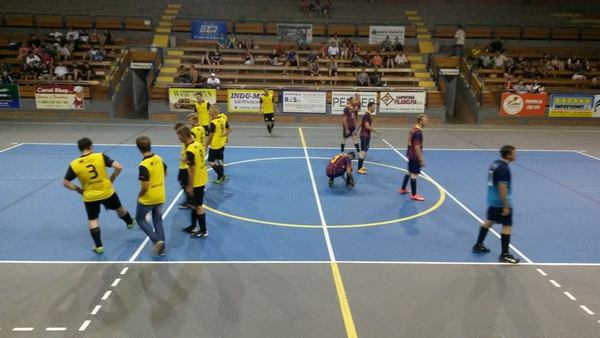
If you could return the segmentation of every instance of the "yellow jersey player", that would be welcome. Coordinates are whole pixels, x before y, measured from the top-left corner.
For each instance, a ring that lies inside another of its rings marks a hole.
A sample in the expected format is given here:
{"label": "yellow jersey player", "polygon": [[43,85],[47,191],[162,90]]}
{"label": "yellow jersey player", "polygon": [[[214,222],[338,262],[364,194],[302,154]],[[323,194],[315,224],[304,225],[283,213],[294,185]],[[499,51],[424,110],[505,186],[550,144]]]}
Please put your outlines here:
{"label": "yellow jersey player", "polygon": [[[120,218],[126,223],[128,229],[133,228],[134,222],[126,208],[123,207],[113,187],[113,183],[123,168],[121,164],[102,153],[97,153],[93,151],[93,144],[91,139],[87,138],[83,138],[77,141],[81,156],[71,162],[63,180],[63,184],[66,188],[77,192],[83,195],[83,200],[88,218],[88,222],[90,233],[95,245],[94,252],[101,254],[105,251],[101,240],[100,228],[98,220],[100,211],[100,205],[104,205],[106,209],[115,210]],[[71,182],[76,178],[80,181],[81,187],[78,186]],[[109,178],[106,168],[113,168],[113,172]]]}
{"label": "yellow jersey player", "polygon": [[[167,174],[167,167],[164,163],[161,157],[151,152],[151,140],[146,136],[141,136],[136,139],[137,147],[141,153],[143,158],[139,165],[139,172],[138,177],[141,187],[138,196],[138,202],[136,212],[136,220],[141,229],[145,232],[154,245],[154,252],[160,256],[165,256],[165,238],[163,226],[162,209],[164,203],[166,199],[165,184],[165,178]],[[146,220],[146,216],[151,212],[152,221],[152,225]]]}
{"label": "yellow jersey player", "polygon": [[198,118],[198,124],[205,129],[205,133],[207,136],[210,120],[209,109],[211,104],[204,100],[201,92],[196,94],[197,102],[194,103],[194,108],[197,114]]}
{"label": "yellow jersey player", "polygon": [[275,109],[274,96],[273,92],[265,88],[263,94],[260,98],[260,111],[262,112],[264,121],[268,131],[270,135],[274,127],[274,117]]}
{"label": "yellow jersey player", "polygon": [[197,142],[203,145],[205,145],[206,139],[206,129],[200,125],[199,126],[197,114],[193,113],[189,113],[187,117],[187,121],[188,125],[191,129],[192,135]]}
{"label": "yellow jersey player", "polygon": [[208,162],[216,173],[218,177],[212,182],[218,184],[222,184],[226,182],[228,178],[224,173],[224,154],[225,146],[228,140],[228,136],[232,132],[225,114],[219,114],[218,109],[211,109],[211,122],[209,128],[209,133],[206,143],[210,148],[208,152]]}
{"label": "yellow jersey player", "polygon": [[[180,185],[183,192],[187,186],[188,182],[188,168],[186,156],[186,147],[185,143],[182,143],[180,152],[179,169],[177,179]],[[185,201],[179,204],[179,209],[189,209],[189,201],[186,199]],[[178,122],[174,125],[174,129],[176,133],[178,129],[187,125],[182,122]]]}
{"label": "yellow jersey player", "polygon": [[[208,174],[205,159],[205,147],[194,140],[189,126],[183,126],[177,130],[177,134],[180,141],[186,145],[186,159],[188,166],[188,172],[189,180],[185,190],[189,197],[191,206],[191,224],[181,230],[192,234],[192,237],[208,237],[206,222],[205,211],[203,207],[203,203],[205,187],[208,181]],[[196,231],[196,224],[200,226]]]}

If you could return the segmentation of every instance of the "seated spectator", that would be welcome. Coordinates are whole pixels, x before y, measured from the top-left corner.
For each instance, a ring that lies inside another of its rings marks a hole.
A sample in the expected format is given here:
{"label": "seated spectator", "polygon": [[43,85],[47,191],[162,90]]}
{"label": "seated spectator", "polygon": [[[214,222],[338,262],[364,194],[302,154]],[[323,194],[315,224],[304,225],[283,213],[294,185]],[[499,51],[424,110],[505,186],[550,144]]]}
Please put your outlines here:
{"label": "seated spectator", "polygon": [[82,79],[82,76],[79,64],[75,61],[74,61],[70,69],[69,75],[70,79],[75,80],[73,81],[78,81]]}
{"label": "seated spectator", "polygon": [[330,38],[327,43],[328,46],[333,46],[331,45],[339,46],[339,41],[338,34],[336,33],[334,33],[333,37]]}
{"label": "seated spectator", "polygon": [[91,81],[95,76],[95,73],[93,69],[87,61],[85,61],[81,67],[80,70],[81,75],[83,80],[87,81]]}
{"label": "seated spectator", "polygon": [[40,66],[41,62],[41,60],[39,56],[35,54],[31,51],[30,50],[26,58],[25,59],[25,64],[26,64],[28,68],[37,68]]}
{"label": "seated spectator", "polygon": [[341,45],[340,50],[340,58],[345,60],[349,58],[349,53],[350,49],[346,41],[347,40],[344,40]]}
{"label": "seated spectator", "polygon": [[409,66],[409,62],[405,54],[403,53],[399,53],[393,58],[388,58],[387,63],[387,67],[392,68],[404,68]]}
{"label": "seated spectator", "polygon": [[246,49],[246,51],[244,55],[243,53],[242,59],[242,63],[245,65],[253,65],[255,64],[253,55],[252,54],[249,49]]}
{"label": "seated spectator", "polygon": [[495,55],[493,60],[495,69],[501,69],[505,68],[505,64],[508,59],[508,58],[504,53],[496,52],[496,55]]}
{"label": "seated spectator", "polygon": [[57,80],[67,80],[68,78],[69,72],[67,68],[63,63],[61,60],[56,67],[54,69],[54,79]]}
{"label": "seated spectator", "polygon": [[237,38],[233,33],[229,33],[227,37],[226,45],[225,47],[230,49],[237,48],[238,44]]}
{"label": "seated spectator", "polygon": [[14,81],[10,74],[6,71],[2,71],[1,74],[0,79],[0,83],[5,84],[12,84]]}
{"label": "seated spectator", "polygon": [[211,65],[220,65],[222,60],[221,54],[218,44],[213,50],[209,52],[209,61]]}
{"label": "seated spectator", "polygon": [[106,58],[105,52],[101,49],[96,48],[94,45],[91,45],[89,50],[84,54],[83,61],[88,60],[94,62],[100,62],[105,60]]}
{"label": "seated spectator", "polygon": [[71,27],[69,31],[67,33],[65,37],[69,42],[73,43],[78,40],[79,40],[80,34],[80,32],[73,27]]}
{"label": "seated spectator", "polygon": [[398,37],[396,37],[394,41],[392,46],[393,50],[393,51],[400,52],[404,50],[402,42],[400,41]]}
{"label": "seated spectator", "polygon": [[337,44],[332,44],[328,46],[328,51],[327,53],[330,58],[338,58],[340,51],[340,50]]}
{"label": "seated spectator", "polygon": [[310,50],[307,56],[307,64],[310,65],[312,63],[316,63],[318,60],[318,58],[314,51]]}
{"label": "seated spectator", "polygon": [[34,44],[33,44],[31,48],[31,51],[32,53],[41,57],[43,53],[42,47]]}
{"label": "seated spectator", "polygon": [[373,86],[382,86],[382,75],[378,70],[378,68],[375,68],[373,72],[369,75],[370,85]]}
{"label": "seated spectator", "polygon": [[178,69],[178,74],[176,78],[176,81],[180,83],[191,83],[191,76],[190,71],[184,66],[186,65],[180,65]]}
{"label": "seated spectator", "polygon": [[540,84],[536,78],[531,86],[529,91],[532,93],[543,93],[545,92],[545,88],[541,83]]}
{"label": "seated spectator", "polygon": [[96,44],[100,44],[100,35],[95,28],[90,35],[89,38],[89,43],[92,45]]}
{"label": "seated spectator", "polygon": [[62,32],[58,31],[56,31],[48,33],[49,42],[59,42],[62,40],[63,36]]}
{"label": "seated spectator", "polygon": [[21,45],[18,50],[18,54],[17,59],[20,63],[25,62],[25,60],[31,51],[31,48],[26,44],[21,44]]}
{"label": "seated spectator", "polygon": [[370,78],[368,74],[366,72],[365,68],[362,68],[360,72],[357,75],[357,85],[360,86],[370,86]]}
{"label": "seated spectator", "polygon": [[357,53],[355,53],[352,55],[351,62],[352,67],[360,67],[364,66],[363,58]]}
{"label": "seated spectator", "polygon": [[313,76],[319,76],[320,74],[320,66],[316,59],[316,54],[312,62],[311,61],[310,55],[309,54],[308,65],[308,70],[310,75]]}
{"label": "seated spectator", "polygon": [[372,65],[376,68],[377,68],[381,67],[383,63],[383,59],[379,53],[378,52],[373,56],[372,61]]}
{"label": "seated spectator", "polygon": [[583,81],[587,80],[587,76],[582,72],[580,70],[579,72],[575,72],[572,76],[572,80],[575,81]]}
{"label": "seated spectator", "polygon": [[32,33],[31,33],[27,42],[27,46],[30,47],[34,46],[32,45],[37,45],[37,46],[41,45],[42,41],[38,38],[36,34]]}
{"label": "seated spectator", "polygon": [[299,68],[300,66],[299,58],[297,54],[293,48],[287,54],[286,62],[285,66],[287,67],[291,66],[295,66]]}
{"label": "seated spectator", "polygon": [[60,60],[69,60],[71,57],[71,50],[68,45],[69,44],[64,43],[60,43],[56,49],[57,53],[57,58]]}
{"label": "seated spectator", "polygon": [[325,59],[328,58],[328,49],[329,47],[326,42],[323,42],[320,48],[320,50],[321,58]]}
{"label": "seated spectator", "polygon": [[389,36],[386,36],[385,40],[381,43],[380,48],[381,51],[386,52],[392,51],[393,48],[392,41],[391,41]]}
{"label": "seated spectator", "polygon": [[360,54],[360,48],[358,43],[357,42],[352,44],[350,49],[352,54]]}
{"label": "seated spectator", "polygon": [[513,86],[514,90],[514,92],[522,94],[525,93],[527,93],[527,88],[524,82],[520,77],[516,85]]}
{"label": "seated spectator", "polygon": [[270,65],[274,66],[278,66],[282,65],[282,63],[278,61],[279,57],[279,55],[275,49],[273,49],[271,53],[267,57],[267,63]]}
{"label": "seated spectator", "polygon": [[100,37],[100,44],[101,46],[108,45],[114,45],[113,36],[108,29],[105,29],[103,33]]}
{"label": "seated spectator", "polygon": [[211,73],[209,78],[207,79],[206,84],[207,87],[210,88],[220,89],[220,80],[216,75],[215,73]]}
{"label": "seated spectator", "polygon": [[554,58],[548,62],[547,67],[548,70],[560,71],[562,67],[564,70],[564,65],[561,65],[561,62],[562,63],[558,57],[559,56],[554,56]]}
{"label": "seated spectator", "polygon": [[193,84],[202,84],[203,82],[202,76],[201,75],[198,69],[195,64],[192,64],[190,68],[191,82]]}

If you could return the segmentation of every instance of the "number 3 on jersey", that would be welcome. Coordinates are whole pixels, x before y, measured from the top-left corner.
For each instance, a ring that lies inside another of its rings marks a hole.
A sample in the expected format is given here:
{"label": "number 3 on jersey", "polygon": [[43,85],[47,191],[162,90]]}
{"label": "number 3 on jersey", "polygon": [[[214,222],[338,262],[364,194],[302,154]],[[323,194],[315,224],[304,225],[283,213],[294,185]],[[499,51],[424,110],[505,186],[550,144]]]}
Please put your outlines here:
{"label": "number 3 on jersey", "polygon": [[88,173],[92,175],[94,175],[90,177],[90,180],[93,180],[97,178],[98,177],[98,173],[96,167],[94,165],[90,164],[85,167],[89,169]]}

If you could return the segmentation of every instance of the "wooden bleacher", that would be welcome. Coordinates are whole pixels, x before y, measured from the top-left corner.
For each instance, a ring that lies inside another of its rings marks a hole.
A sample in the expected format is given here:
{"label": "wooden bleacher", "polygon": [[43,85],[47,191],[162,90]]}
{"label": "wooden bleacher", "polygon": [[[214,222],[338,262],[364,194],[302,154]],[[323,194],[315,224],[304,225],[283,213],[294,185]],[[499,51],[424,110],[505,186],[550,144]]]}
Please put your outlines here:
{"label": "wooden bleacher", "polygon": [[[529,26],[515,26],[499,25],[495,26],[481,25],[466,25],[465,28],[467,39],[490,39],[496,37],[503,39],[542,40],[600,40],[600,27],[586,27],[582,28],[572,27]],[[457,28],[457,24],[439,24],[434,27],[433,34],[433,38],[453,38]]]}

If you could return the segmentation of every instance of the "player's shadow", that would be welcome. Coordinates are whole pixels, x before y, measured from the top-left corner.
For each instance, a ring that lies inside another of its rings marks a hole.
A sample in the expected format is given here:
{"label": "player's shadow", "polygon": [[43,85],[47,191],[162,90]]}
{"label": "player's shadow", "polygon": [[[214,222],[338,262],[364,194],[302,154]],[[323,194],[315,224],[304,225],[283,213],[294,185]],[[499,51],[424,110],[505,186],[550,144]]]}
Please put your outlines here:
{"label": "player's shadow", "polygon": [[[404,199],[400,204],[398,210],[398,218],[401,218],[416,214],[420,211],[416,207],[414,201],[408,199]],[[411,236],[417,236],[420,234],[420,230],[416,227],[418,218],[409,220],[399,223],[404,228],[406,235]]]}
{"label": "player's shadow", "polygon": [[218,210],[219,205],[225,202],[229,199],[234,196],[234,193],[228,192],[225,185],[211,184],[207,186],[205,196],[205,204]]}

